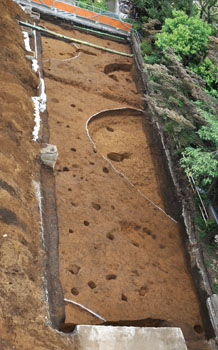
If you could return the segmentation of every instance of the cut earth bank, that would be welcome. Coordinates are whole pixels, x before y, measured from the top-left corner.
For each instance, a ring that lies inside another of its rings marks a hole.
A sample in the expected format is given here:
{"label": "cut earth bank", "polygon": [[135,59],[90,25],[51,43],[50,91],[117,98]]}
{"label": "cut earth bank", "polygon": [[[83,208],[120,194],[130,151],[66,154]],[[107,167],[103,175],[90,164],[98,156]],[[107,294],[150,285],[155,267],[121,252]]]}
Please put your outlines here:
{"label": "cut earth bank", "polygon": [[7,0],[0,0],[0,7],[1,18],[0,23],[0,82],[0,111],[1,115],[0,122],[0,225],[0,307],[0,350],[21,349],[25,350],[34,349],[40,350],[51,349],[69,349],[70,340],[53,330],[46,320],[48,316],[48,308],[43,286],[43,278],[44,268],[43,263],[44,253],[42,249],[40,222],[37,199],[32,181],[39,181],[40,164],[38,158],[40,150],[38,143],[32,142],[32,131],[34,126],[33,107],[31,97],[38,95],[37,86],[39,82],[31,67],[31,63],[25,59],[25,54],[23,36],[16,19],[29,20],[20,8],[11,1]]}
{"label": "cut earth bank", "polygon": [[[48,102],[47,106],[50,136],[49,143],[58,145],[59,159],[55,168],[60,242],[60,276],[65,297],[81,303],[100,314],[108,321],[148,319],[162,320],[164,325],[179,326],[183,330],[189,349],[207,349],[200,311],[200,307],[192,281],[187,269],[182,241],[177,224],[144,197],[149,197],[157,206],[164,207],[159,187],[159,179],[154,167],[144,131],[146,122],[142,114],[130,110],[109,112],[103,117],[91,120],[89,126],[90,137],[96,145],[97,153],[93,151],[93,146],[87,135],[86,122],[90,116],[103,110],[129,107],[139,109],[143,108],[140,87],[133,66],[133,59],[125,58],[102,51],[42,37],[43,63]],[[26,61],[22,35],[15,19],[26,17],[19,8],[10,1],[1,1],[2,22],[1,81],[2,116],[1,125],[1,201],[1,276],[1,336],[0,343],[2,349],[74,349],[73,337],[55,332],[46,321],[48,314],[48,308],[43,289],[43,255],[38,210],[32,180],[39,181],[39,145],[32,142],[33,112],[31,97],[37,94],[36,89],[38,82],[31,70],[30,63]],[[128,46],[92,36],[73,30],[67,30],[42,20],[41,24],[52,30],[125,52],[129,52]],[[66,304],[66,322],[76,324],[86,323],[95,324],[98,320],[77,307]],[[116,172],[121,171],[129,180]]]}

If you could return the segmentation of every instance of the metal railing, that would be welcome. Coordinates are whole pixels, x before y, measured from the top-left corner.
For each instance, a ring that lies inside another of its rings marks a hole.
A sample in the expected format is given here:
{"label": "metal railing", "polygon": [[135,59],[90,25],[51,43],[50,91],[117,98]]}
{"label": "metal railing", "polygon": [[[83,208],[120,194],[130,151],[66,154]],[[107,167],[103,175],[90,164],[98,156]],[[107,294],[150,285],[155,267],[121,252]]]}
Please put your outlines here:
{"label": "metal railing", "polygon": [[[93,5],[84,2],[79,0],[53,0],[49,1],[43,0],[12,0],[15,2],[22,5],[30,6],[38,8],[40,10],[52,14],[53,12],[55,16],[59,15],[73,21],[75,17],[79,20],[89,21],[89,23],[94,23],[97,25],[104,25],[107,27],[114,28],[117,30],[121,30],[129,32],[131,29],[132,25],[128,23],[123,22],[122,18],[117,14]],[[113,19],[118,22],[113,23]],[[68,6],[61,6],[61,4],[66,5]],[[84,13],[81,12],[84,10]],[[111,18],[111,21],[108,19]]]}
{"label": "metal railing", "polygon": [[[114,13],[107,10],[84,2],[79,0],[53,0],[52,5],[50,6],[46,4],[43,0],[39,0],[42,6],[44,6],[53,10],[56,12],[62,12],[66,13],[70,15],[78,16],[78,9],[83,9],[92,12],[96,13],[92,16],[87,17],[87,18],[95,20],[97,22],[99,22],[99,16],[103,15],[112,18],[119,20],[125,27],[125,24],[119,14]],[[70,5],[75,8],[75,12],[71,13],[71,12],[64,11],[57,8],[55,7],[56,3],[61,3]],[[126,27],[129,29],[128,25]],[[34,4],[34,0],[32,1]]]}

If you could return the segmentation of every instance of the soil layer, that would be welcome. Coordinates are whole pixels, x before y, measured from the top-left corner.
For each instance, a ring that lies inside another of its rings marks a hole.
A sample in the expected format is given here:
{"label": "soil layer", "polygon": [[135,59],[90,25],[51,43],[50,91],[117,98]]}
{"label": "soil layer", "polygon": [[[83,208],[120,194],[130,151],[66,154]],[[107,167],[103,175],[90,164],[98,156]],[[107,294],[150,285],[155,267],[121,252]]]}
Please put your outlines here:
{"label": "soil layer", "polygon": [[[122,320],[161,320],[169,325],[181,327],[191,350],[203,344],[204,334],[199,304],[192,281],[187,269],[182,242],[178,225],[156,206],[164,207],[159,185],[160,174],[156,174],[144,129],[146,121],[142,113],[137,115],[133,112],[112,111],[102,118],[92,120],[89,124],[89,134],[96,145],[97,153],[87,135],[86,122],[91,116],[104,110],[128,107],[142,108],[140,85],[137,81],[132,59],[123,57],[95,49],[42,37],[43,61],[48,103],[50,142],[58,147],[59,157],[56,167],[56,190],[58,211],[60,242],[59,248],[60,266],[60,276],[65,297],[80,303],[96,312],[110,322]],[[67,30],[41,20],[41,24],[52,30],[100,45],[129,53],[129,46],[92,36],[73,30]],[[77,324],[97,324],[99,320],[80,308],[66,303],[66,323]],[[156,204],[151,203],[148,198]]]}
{"label": "soil layer", "polygon": [[24,39],[17,20],[30,20],[18,6],[10,0],[0,0],[0,7],[1,18],[0,25],[0,108],[0,238],[0,350],[30,350],[53,350],[74,348],[70,338],[55,332],[50,326],[48,320],[48,307],[45,295],[43,274],[45,269],[43,265],[44,257],[42,242],[38,204],[33,181],[39,182],[39,145],[32,141],[32,133],[34,125],[34,111],[31,97],[37,95],[38,78],[32,70],[31,63],[24,57],[27,53],[24,48]]}

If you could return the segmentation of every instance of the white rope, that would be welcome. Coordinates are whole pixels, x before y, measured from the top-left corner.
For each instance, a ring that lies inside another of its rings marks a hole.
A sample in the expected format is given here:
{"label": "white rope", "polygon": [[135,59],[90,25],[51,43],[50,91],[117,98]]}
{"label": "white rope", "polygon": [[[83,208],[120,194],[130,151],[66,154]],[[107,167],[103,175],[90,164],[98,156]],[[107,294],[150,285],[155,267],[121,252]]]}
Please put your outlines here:
{"label": "white rope", "polygon": [[54,60],[54,61],[57,60],[55,61],[67,62],[75,59],[79,57],[81,53],[80,51],[78,54],[79,55],[66,59],[62,59],[54,58],[50,58],[42,61],[45,62],[46,62]]}
{"label": "white rope", "polygon": [[44,249],[45,247],[45,236],[43,224],[43,219],[42,198],[41,187],[39,182],[33,180],[33,184],[34,186],[35,192],[37,199],[39,208],[40,224],[42,238],[42,242]]}
{"label": "white rope", "polygon": [[64,298],[64,301],[74,304],[80,307],[93,315],[102,320],[105,322],[107,321],[102,317],[93,311],[83,305],[79,303],[74,301],[67,298]]}
{"label": "white rope", "polygon": [[135,186],[127,176],[115,168],[115,167],[106,157],[101,155],[102,158],[112,167],[114,171],[124,178],[131,186],[132,187],[134,187],[139,194],[148,201],[154,206],[161,211],[169,218],[176,223],[177,223],[177,221],[169,215],[160,207],[156,204],[150,199],[140,190],[136,188],[135,187]]}
{"label": "white rope", "polygon": [[[80,56],[81,52],[79,51],[78,55],[67,59],[51,58],[44,60],[42,61],[44,62],[46,62],[51,61],[49,62],[53,61],[51,60],[56,61],[54,60],[64,62],[68,62],[77,58]],[[76,47],[77,50],[79,50],[79,49],[78,45],[77,45],[73,43],[70,43],[75,47]],[[46,26],[45,29],[47,29]]]}
{"label": "white rope", "polygon": [[[96,145],[92,139],[89,132],[88,125],[91,120],[92,119],[101,113],[108,111],[124,110],[127,108],[120,108],[116,109],[111,109],[103,110],[93,115],[87,120],[86,125],[86,129],[87,135],[90,141],[93,145],[94,146],[94,150],[97,151],[97,149]],[[159,210],[166,216],[171,220],[176,223],[178,223],[176,220],[169,215],[160,207],[156,204],[150,199],[142,192],[138,189],[135,190],[142,196],[142,197],[148,201],[155,207]],[[124,178],[131,186],[135,188],[135,186],[126,175],[121,172],[115,168],[115,167],[105,156],[101,155],[102,158],[112,167],[114,171]],[[142,110],[134,109],[135,110],[142,112],[143,112]]]}

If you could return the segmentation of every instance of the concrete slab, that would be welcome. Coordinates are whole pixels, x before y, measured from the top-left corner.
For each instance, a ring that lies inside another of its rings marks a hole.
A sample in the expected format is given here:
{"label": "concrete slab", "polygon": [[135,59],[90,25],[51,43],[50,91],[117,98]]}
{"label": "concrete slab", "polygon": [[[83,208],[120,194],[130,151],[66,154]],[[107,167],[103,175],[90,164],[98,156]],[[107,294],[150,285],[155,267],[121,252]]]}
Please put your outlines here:
{"label": "concrete slab", "polygon": [[218,344],[218,295],[216,294],[214,294],[209,297],[208,297],[207,301],[207,305],[211,322],[213,326],[215,333],[216,337],[216,341]]}
{"label": "concrete slab", "polygon": [[101,326],[95,326],[81,325],[77,327],[77,333],[78,349],[81,350],[187,350],[183,334],[180,328],[151,328],[123,327]]}

